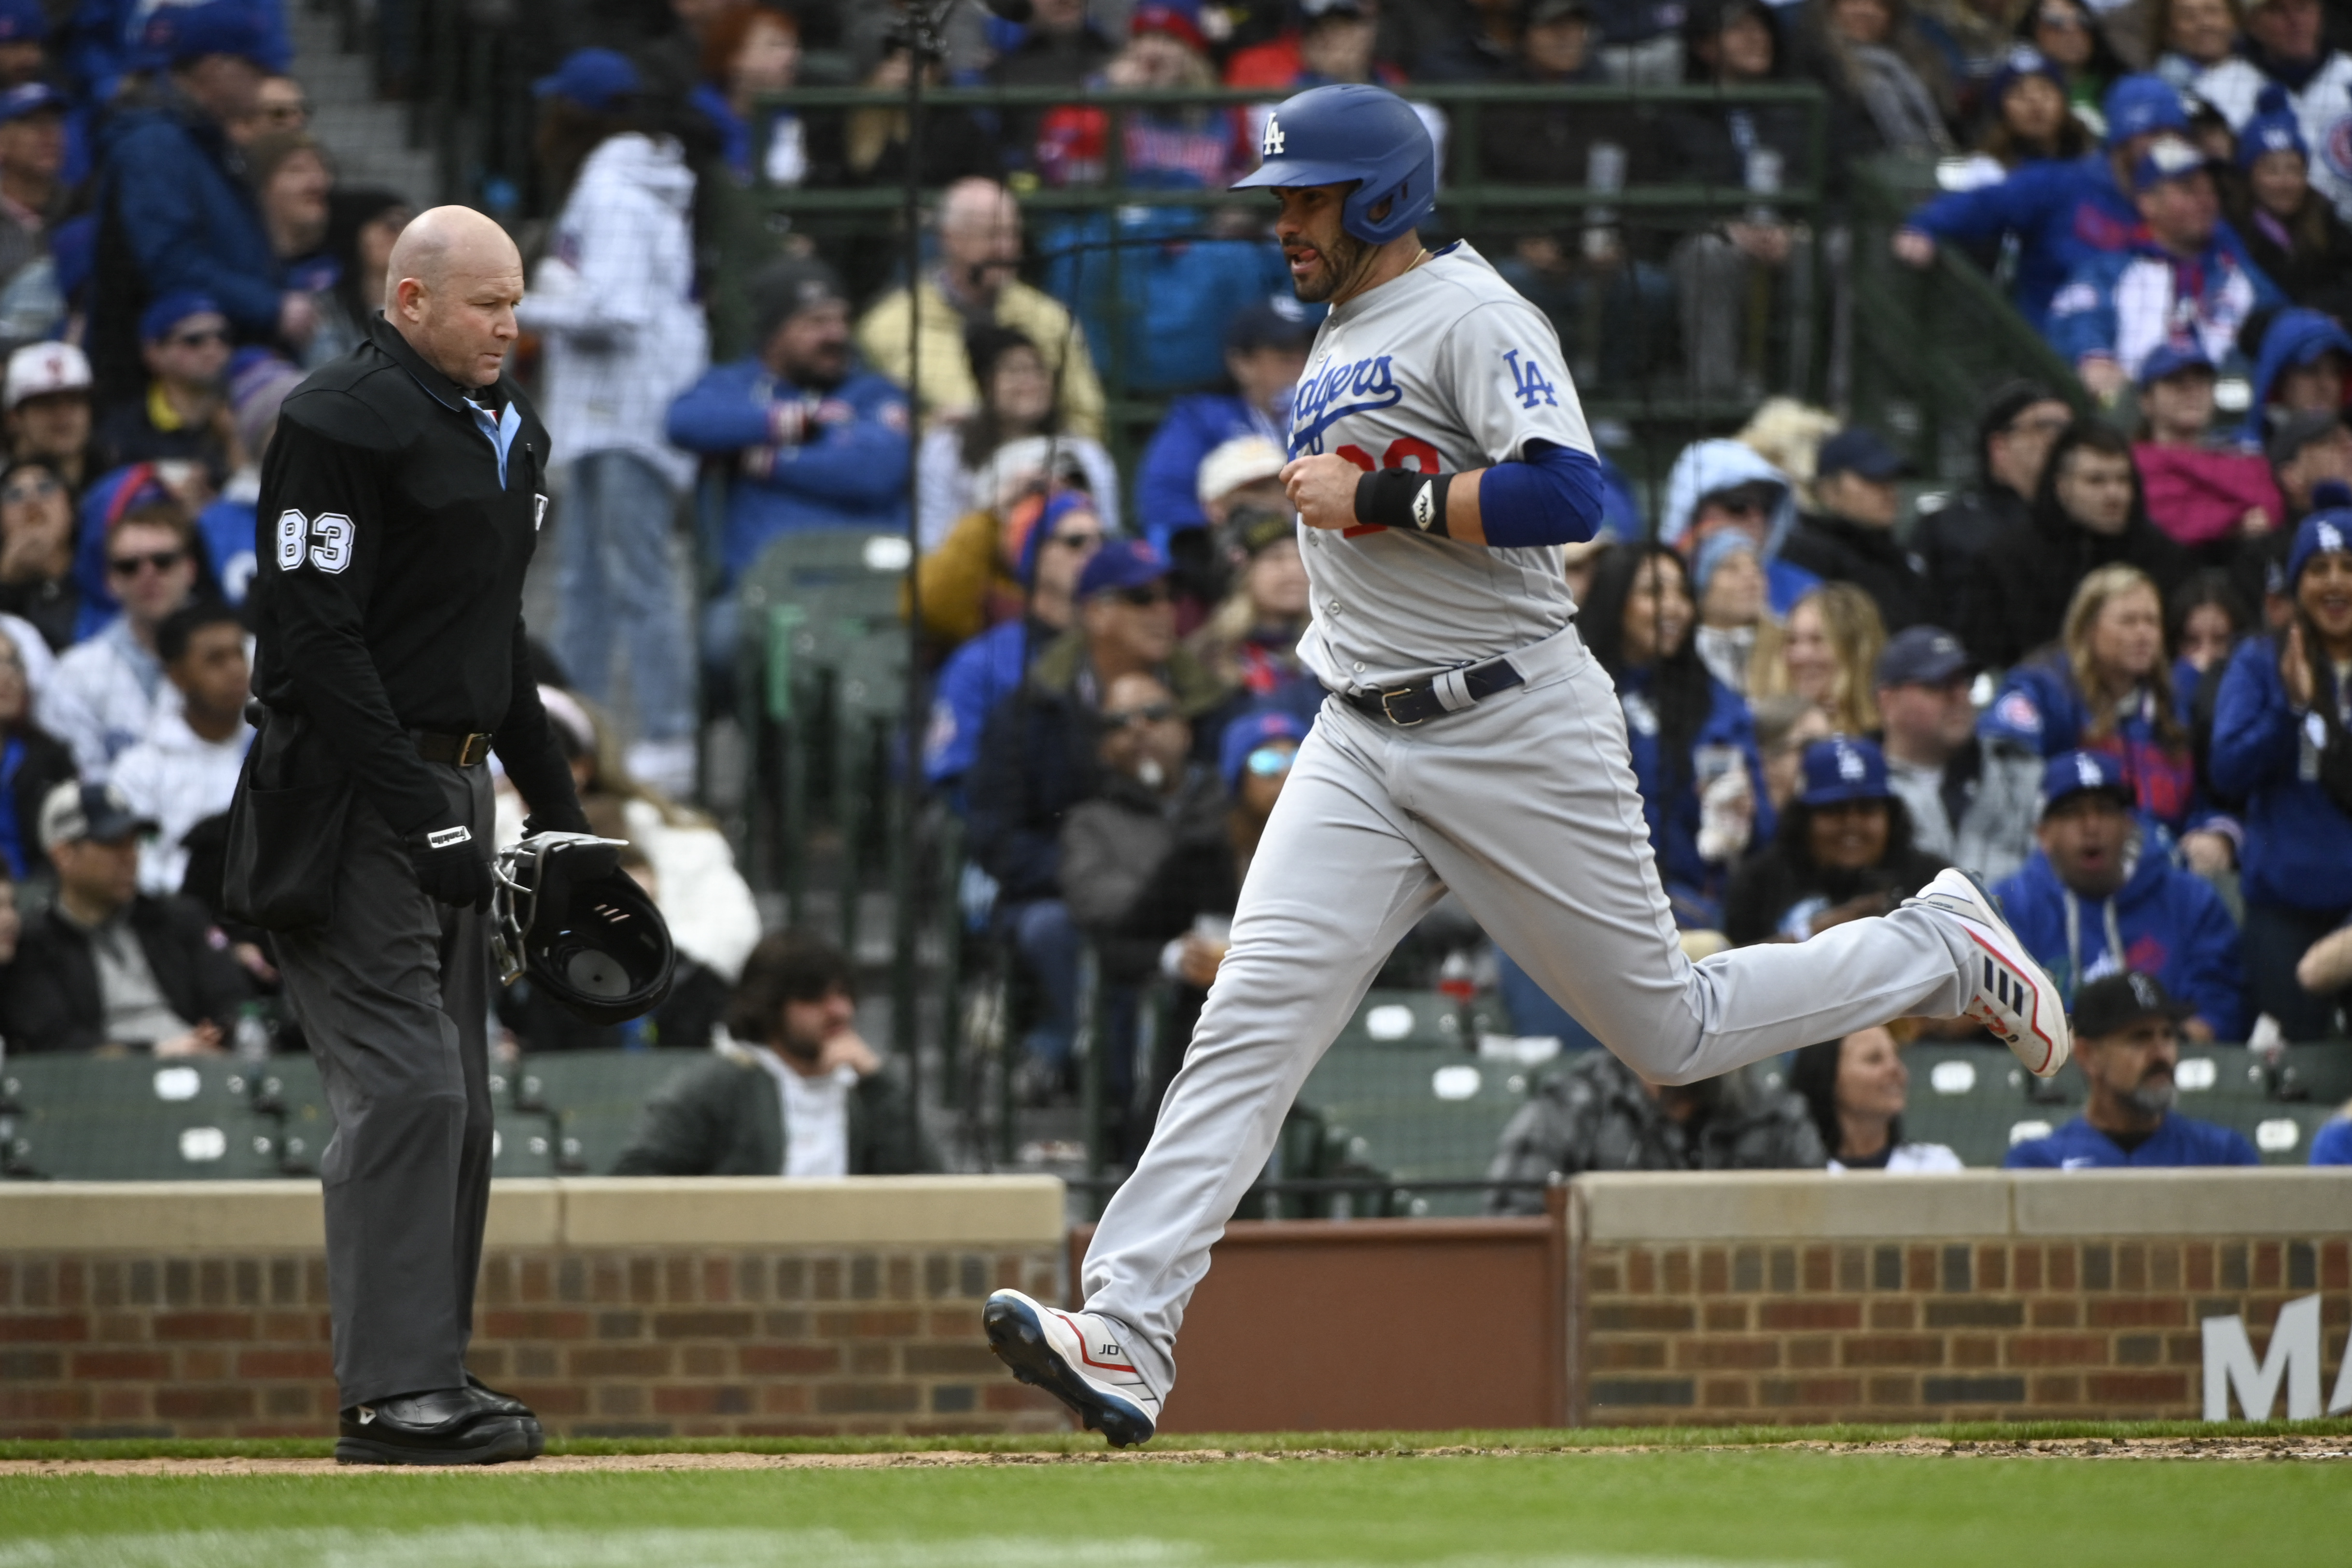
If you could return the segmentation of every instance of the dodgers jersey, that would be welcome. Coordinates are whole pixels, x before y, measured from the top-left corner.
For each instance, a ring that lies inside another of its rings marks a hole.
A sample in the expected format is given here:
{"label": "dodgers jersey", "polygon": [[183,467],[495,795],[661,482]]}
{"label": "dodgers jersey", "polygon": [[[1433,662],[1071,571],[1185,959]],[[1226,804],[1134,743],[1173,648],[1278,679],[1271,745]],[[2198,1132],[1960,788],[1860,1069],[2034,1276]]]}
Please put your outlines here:
{"label": "dodgers jersey", "polygon": [[[1454,243],[1402,276],[1330,310],[1319,330],[1295,398],[1288,455],[1338,454],[1362,468],[1402,468],[1454,473],[1523,458],[1527,442],[1538,439],[1594,456],[1592,442],[1551,324],[1465,242]],[[1301,658],[1329,688],[1386,688],[1510,653],[1566,628],[1575,610],[1558,547],[1492,549],[1390,528],[1310,529],[1301,526],[1302,552],[1312,590],[1312,620],[1298,647]]]}

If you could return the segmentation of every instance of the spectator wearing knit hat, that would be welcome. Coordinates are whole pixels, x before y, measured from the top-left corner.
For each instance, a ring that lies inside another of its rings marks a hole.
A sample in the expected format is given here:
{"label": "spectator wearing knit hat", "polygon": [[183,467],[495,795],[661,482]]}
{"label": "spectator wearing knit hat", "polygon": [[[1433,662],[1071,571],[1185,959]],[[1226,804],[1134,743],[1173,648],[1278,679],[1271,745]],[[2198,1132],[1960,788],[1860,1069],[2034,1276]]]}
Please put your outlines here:
{"label": "spectator wearing knit hat", "polygon": [[2254,1007],[2277,1018],[2289,1039],[2320,1038],[2329,1027],[2331,1005],[2304,991],[2294,977],[2295,962],[2310,945],[2352,918],[2352,684],[2343,674],[2352,664],[2352,493],[2339,486],[2321,491],[2322,505],[2297,528],[2286,563],[2285,584],[2292,618],[2280,634],[2246,639],[2232,656],[2216,700],[2210,769],[2216,792],[2243,801],[2242,879],[2249,976]]}
{"label": "spectator wearing knit hat", "polygon": [[753,353],[708,371],[670,405],[667,420],[668,438],[681,448],[731,464],[721,545],[721,596],[705,613],[705,661],[731,667],[735,635],[734,582],[775,538],[787,532],[833,529],[902,531],[906,526],[908,412],[904,393],[886,377],[857,364],[850,336],[847,306],[839,279],[823,261],[793,259],[772,264],[750,280]]}
{"label": "spectator wearing knit hat", "polygon": [[2352,233],[2329,200],[2313,185],[2311,149],[2280,88],[2265,89],[2265,107],[2240,132],[2236,161],[2242,178],[2221,184],[2224,213],[2254,262],[2294,304],[2320,310],[2340,321],[2352,310]]}
{"label": "spectator wearing knit hat", "polygon": [[95,442],[104,468],[167,459],[201,462],[215,486],[238,466],[223,379],[231,357],[231,326],[219,303],[209,295],[182,291],[159,297],[141,314],[138,329],[148,380],[139,393],[107,408],[98,421]]}

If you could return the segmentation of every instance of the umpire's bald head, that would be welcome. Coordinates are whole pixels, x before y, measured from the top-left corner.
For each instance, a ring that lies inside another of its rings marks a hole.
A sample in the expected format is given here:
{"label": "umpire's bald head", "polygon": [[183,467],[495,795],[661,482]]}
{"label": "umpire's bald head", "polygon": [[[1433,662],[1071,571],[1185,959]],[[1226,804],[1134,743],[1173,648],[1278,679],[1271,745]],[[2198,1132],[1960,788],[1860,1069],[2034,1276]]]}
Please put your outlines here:
{"label": "umpire's bald head", "polygon": [[402,231],[393,248],[387,270],[386,318],[421,357],[464,387],[487,386],[499,380],[506,353],[520,333],[514,312],[524,289],[520,255],[499,223],[472,208],[446,205],[420,214]]}

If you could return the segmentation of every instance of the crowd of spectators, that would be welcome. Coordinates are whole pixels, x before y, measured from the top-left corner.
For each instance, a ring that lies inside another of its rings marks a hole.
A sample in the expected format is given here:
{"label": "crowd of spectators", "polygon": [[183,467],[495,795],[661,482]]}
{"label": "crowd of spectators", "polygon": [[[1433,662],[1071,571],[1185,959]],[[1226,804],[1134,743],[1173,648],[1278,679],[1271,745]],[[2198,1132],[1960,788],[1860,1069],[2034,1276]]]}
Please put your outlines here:
{"label": "crowd of spectators", "polygon": [[[1624,492],[1608,537],[1568,552],[1583,637],[1616,684],[1648,833],[1687,948],[1795,940],[1887,910],[1949,863],[1996,884],[2023,939],[2083,1007],[2088,1130],[2049,1158],[2237,1157],[2219,1142],[2159,1133],[2177,1042],[2324,1038],[2340,1026],[2352,891],[2352,337],[2347,328],[2352,58],[2332,49],[2317,2],[1705,0],[1316,0],[1254,5],[1041,0],[1025,28],[989,21],[939,79],[1050,89],[1234,87],[1278,98],[1322,81],[1719,85],[1712,101],[1497,108],[1481,132],[1489,176],[1614,190],[1640,180],[1738,184],[1757,200],[1737,217],[1666,233],[1601,213],[1493,257],[1606,379],[1647,368],[1646,305],[1675,321],[1693,392],[1750,399],[1758,374],[1741,302],[1801,265],[1802,236],[1769,201],[1813,153],[1801,105],[1740,103],[1740,86],[1809,79],[1829,94],[1833,192],[1853,159],[1883,152],[1942,160],[1947,188],[1894,236],[1903,259],[1998,258],[2017,307],[2078,373],[2081,386],[2007,385],[1987,400],[1966,484],[1923,499],[1889,433],[1779,398],[1672,458],[1650,523]],[[707,720],[740,666],[746,578],[803,535],[910,532],[929,721],[917,765],[968,844],[965,915],[1012,966],[1020,1098],[1069,1101],[1093,976],[1114,1161],[1133,1157],[1222,956],[1238,887],[1324,694],[1297,658],[1308,589],[1281,482],[1290,401],[1315,332],[1245,216],[1171,206],[1068,216],[1024,197],[1097,183],[1214,190],[1251,166],[1264,105],[1108,113],[1097,103],[935,116],[919,174],[938,191],[913,276],[874,237],[766,232],[729,328],[712,289],[712,194],[746,185],[882,185],[904,177],[912,149],[896,110],[795,111],[804,47],[818,41],[870,86],[902,86],[912,61],[852,5],[677,3],[567,8],[533,98],[548,220],[527,234],[529,370],[552,436],[552,621],[540,679],[588,808],[669,917],[682,962],[670,1002],[625,1029],[587,1029],[511,991],[501,1021],[523,1049],[721,1046],[662,1095],[625,1168],[668,1172],[907,1170],[934,1163],[852,1023],[848,961],[803,933],[768,935],[720,831],[693,806]],[[27,912],[0,995],[7,1048],[222,1052],[277,982],[264,941],[218,918],[218,835],[247,739],[239,605],[252,572],[257,479],[282,397],[366,328],[407,202],[343,186],[308,124],[276,0],[82,8],[53,38],[39,5],[0,0],[0,310],[8,459],[0,484],[0,856]],[[1606,1166],[1943,1169],[1951,1152],[1903,1140],[1901,1038],[1968,1037],[1934,1019],[1812,1047],[1780,1091],[1742,1077],[1661,1091],[1595,1051],[1538,1086],[1496,1160],[1503,1176]],[[1413,979],[1492,971],[1476,927],[1442,905],[1395,962]],[[1141,235],[1149,311],[1112,299],[1074,254]],[[1591,1037],[1496,955],[1519,1033]],[[698,479],[721,492],[698,571],[677,545]],[[1147,439],[1121,442],[1113,392],[1168,395]]]}

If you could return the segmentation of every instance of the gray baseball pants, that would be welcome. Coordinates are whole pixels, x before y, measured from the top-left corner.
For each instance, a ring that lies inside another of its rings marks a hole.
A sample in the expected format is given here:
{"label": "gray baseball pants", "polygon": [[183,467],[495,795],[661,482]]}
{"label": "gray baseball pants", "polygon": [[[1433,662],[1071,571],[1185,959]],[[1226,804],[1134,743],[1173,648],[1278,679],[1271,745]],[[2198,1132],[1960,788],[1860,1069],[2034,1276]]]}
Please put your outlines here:
{"label": "gray baseball pants", "polygon": [[1957,1015],[1970,998],[1969,941],[1957,919],[1916,906],[1836,927],[1806,942],[1736,949],[1693,965],[1683,954],[1653,858],[1614,686],[1571,628],[1511,657],[1528,682],[1465,710],[1403,730],[1330,700],[1297,755],[1242,890],[1228,950],[1142,1160],[1106,1208],[1081,1271],[1086,1310],[1117,1320],[1136,1365],[1164,1397],[1174,1383],[1173,1347],[1187,1300],[1208,1268],[1210,1248],[1273,1150],[1282,1121],[1311,1068],[1354,1012],[1387,954],[1448,888],[1494,940],[1616,1054],[1654,1082],[1688,1082],[1904,1015]]}
{"label": "gray baseball pants", "polygon": [[[486,1060],[491,979],[487,917],[433,900],[420,890],[401,840],[363,795],[352,800],[336,880],[332,921],[322,931],[278,936],[278,963],[321,1075],[336,1129],[321,1158],[334,1367],[342,1406],[462,1384],[489,1194],[494,1125]],[[435,763],[456,820],[470,826],[486,858],[491,852],[493,810],[488,769]]]}

